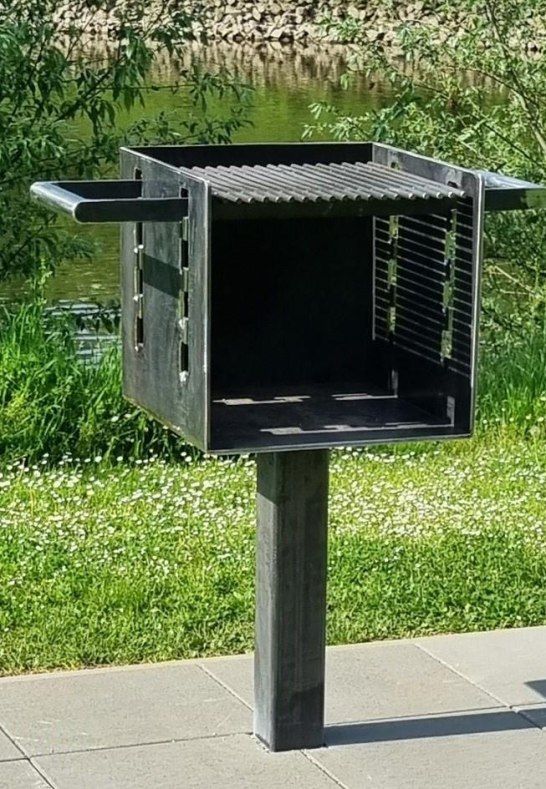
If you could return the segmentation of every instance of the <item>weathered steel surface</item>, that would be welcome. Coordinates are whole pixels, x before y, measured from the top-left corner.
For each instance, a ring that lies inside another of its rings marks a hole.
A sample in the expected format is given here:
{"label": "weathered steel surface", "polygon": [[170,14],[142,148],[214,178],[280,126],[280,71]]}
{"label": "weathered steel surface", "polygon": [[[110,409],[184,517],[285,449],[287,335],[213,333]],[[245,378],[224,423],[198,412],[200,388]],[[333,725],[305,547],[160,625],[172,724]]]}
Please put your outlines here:
{"label": "weathered steel surface", "polygon": [[204,447],[208,441],[208,338],[210,319],[208,308],[209,276],[209,193],[205,184],[182,175],[175,169],[129,151],[123,151],[121,163],[123,177],[128,179],[137,175],[142,182],[142,193],[145,198],[178,198],[191,192],[188,209],[187,250],[183,248],[183,215],[175,222],[122,223],[121,268],[123,369],[124,375],[124,393],[127,398],[199,446]]}
{"label": "weathered steel surface", "polygon": [[[205,152],[166,148],[150,152],[124,151],[125,179],[140,171],[143,198],[188,198],[188,222],[143,223],[141,251],[135,256],[135,236],[124,231],[124,337],[132,338],[124,344],[125,391],[128,397],[206,451],[219,453],[305,449],[469,434],[471,413],[473,329],[471,313],[478,267],[472,249],[475,224],[472,213],[480,179],[471,173],[379,146],[365,150],[379,161],[345,163],[365,149],[340,146],[330,162],[320,161],[333,148],[264,146],[256,156],[263,163],[269,149],[273,165],[247,165],[253,149],[211,150],[212,167],[195,165]],[[360,198],[367,193],[370,205],[409,210],[421,200],[428,205],[428,214],[401,217],[396,255],[391,254],[387,221],[362,217]],[[455,276],[446,255],[449,216],[458,210],[458,253]],[[457,321],[451,328],[453,359],[444,355],[444,323],[452,312]],[[329,218],[302,218],[295,208],[322,205]],[[236,202],[222,201],[209,174],[219,174],[227,194],[235,195]],[[443,305],[446,283],[456,285],[452,310]],[[398,321],[394,333],[381,326],[394,310]],[[396,257],[397,287],[387,280],[392,257]],[[248,210],[266,206],[271,218],[259,219]],[[240,218],[236,226],[225,218],[225,205]],[[345,205],[349,216],[335,217],[335,206]],[[261,195],[267,202],[255,202],[254,194]]]}
{"label": "weathered steel surface", "polygon": [[495,173],[484,171],[482,174],[485,181],[485,212],[493,212],[511,210],[546,209],[546,187],[519,179]]}
{"label": "weathered steel surface", "polygon": [[254,733],[273,751],[319,747],[323,745],[327,542],[328,451],[313,451],[261,455],[258,460],[256,596],[255,707]]}
{"label": "weathered steel surface", "polygon": [[[468,436],[472,433],[476,390],[475,379],[477,359],[485,193],[485,181],[482,174],[377,143],[374,147],[374,158],[378,163],[407,173],[441,181],[462,190],[464,195],[448,213],[433,212],[427,217],[400,217],[395,242],[390,238],[388,223],[381,219],[375,221],[375,334],[379,348],[390,349],[390,363],[398,397],[450,420],[452,436]],[[395,277],[388,277],[393,246],[396,250]],[[395,324],[389,327],[389,313],[394,309]],[[443,398],[434,400],[434,392],[443,394]]]}

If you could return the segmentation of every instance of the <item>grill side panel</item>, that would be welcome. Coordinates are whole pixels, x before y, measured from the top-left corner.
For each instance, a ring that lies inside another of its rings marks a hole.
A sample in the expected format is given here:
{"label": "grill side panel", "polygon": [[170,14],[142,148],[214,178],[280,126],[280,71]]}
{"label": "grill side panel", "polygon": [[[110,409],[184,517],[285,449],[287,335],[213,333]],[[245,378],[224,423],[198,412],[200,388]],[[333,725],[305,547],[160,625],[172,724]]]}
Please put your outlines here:
{"label": "grill side panel", "polygon": [[127,398],[202,449],[207,449],[209,408],[208,344],[209,242],[210,227],[208,213],[210,202],[206,185],[198,181],[193,182],[161,164],[124,150],[121,162],[122,178],[132,179],[136,171],[142,179],[142,195],[150,197],[178,197],[182,192],[189,197],[188,218],[181,217],[179,222],[147,222],[140,225],[122,223],[121,264],[123,372],[123,390]]}
{"label": "grill side panel", "polygon": [[458,199],[455,205],[440,212],[415,216],[401,216],[393,219],[379,217],[375,219],[374,322],[373,329],[379,355],[384,354],[390,367],[389,376],[395,393],[451,419],[456,433],[470,433],[473,425],[478,327],[479,287],[481,271],[484,195],[482,179],[473,174],[378,145],[376,155],[381,163],[463,187],[467,196]]}

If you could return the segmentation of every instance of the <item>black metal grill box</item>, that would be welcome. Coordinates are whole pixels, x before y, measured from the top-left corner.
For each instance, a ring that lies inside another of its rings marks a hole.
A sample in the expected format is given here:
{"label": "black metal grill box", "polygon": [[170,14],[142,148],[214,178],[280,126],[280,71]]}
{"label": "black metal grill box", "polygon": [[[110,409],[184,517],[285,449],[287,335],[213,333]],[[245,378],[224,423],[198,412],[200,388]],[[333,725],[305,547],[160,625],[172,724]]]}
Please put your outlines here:
{"label": "black metal grill box", "polygon": [[484,211],[544,205],[544,189],[513,179],[460,168],[376,143],[306,144],[154,147],[121,150],[121,181],[80,183],[38,183],[31,187],[35,196],[83,221],[122,221],[122,318],[124,393],[130,399],[209,454],[362,445],[373,442],[470,435],[473,426]]}

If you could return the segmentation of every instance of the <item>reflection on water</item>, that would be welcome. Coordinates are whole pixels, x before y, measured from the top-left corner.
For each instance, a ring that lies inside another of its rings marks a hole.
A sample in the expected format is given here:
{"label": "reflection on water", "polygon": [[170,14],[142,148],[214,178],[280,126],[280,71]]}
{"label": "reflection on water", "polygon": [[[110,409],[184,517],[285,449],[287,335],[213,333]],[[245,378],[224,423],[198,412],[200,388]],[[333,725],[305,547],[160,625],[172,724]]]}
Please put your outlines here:
{"label": "reflection on water", "polygon": [[[357,114],[373,106],[382,106],[388,97],[383,84],[377,82],[371,90],[364,78],[358,78],[347,91],[340,88],[340,78],[346,67],[346,48],[332,46],[295,49],[272,44],[256,47],[240,44],[218,44],[205,48],[196,46],[189,50],[182,68],[195,64],[213,72],[224,69],[254,87],[253,107],[250,116],[253,125],[240,130],[235,136],[234,142],[298,141],[305,125],[310,119],[309,104],[319,101],[331,101],[345,111]],[[115,225],[87,227],[72,225],[73,232],[90,233],[100,241],[100,251],[92,263],[73,263],[64,265],[48,285],[48,296],[53,300],[61,299],[107,301],[118,298],[119,278],[119,228]],[[150,114],[179,105],[185,100],[183,96],[164,91],[150,94],[147,106]],[[177,71],[177,64],[165,62],[159,66],[160,81],[168,85]],[[17,285],[13,284],[2,290],[5,295],[17,293]]]}
{"label": "reflection on water", "polygon": [[85,363],[94,364],[113,346],[120,347],[119,327],[120,321],[120,310],[118,305],[107,306],[94,304],[87,301],[74,302],[73,299],[58,301],[46,310],[49,316],[56,318],[60,318],[67,313],[73,321],[75,330],[74,335],[78,357]]}

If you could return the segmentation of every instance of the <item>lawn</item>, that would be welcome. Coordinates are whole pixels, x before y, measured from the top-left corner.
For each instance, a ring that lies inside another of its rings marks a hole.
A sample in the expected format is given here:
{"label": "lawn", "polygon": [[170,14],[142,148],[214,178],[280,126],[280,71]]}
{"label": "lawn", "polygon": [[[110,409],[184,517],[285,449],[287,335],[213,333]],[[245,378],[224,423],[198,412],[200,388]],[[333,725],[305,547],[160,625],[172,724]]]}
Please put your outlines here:
{"label": "lawn", "polygon": [[[188,452],[177,465],[151,457],[148,461],[66,460],[51,468],[47,458],[31,467],[18,463],[4,469],[0,478],[0,672],[5,673],[242,652],[253,647],[254,516],[255,465],[252,460],[197,460]],[[546,452],[541,436],[523,438],[508,427],[500,427],[467,442],[332,453],[331,468],[328,629],[328,643],[344,643],[428,633],[538,624],[546,622]]]}

